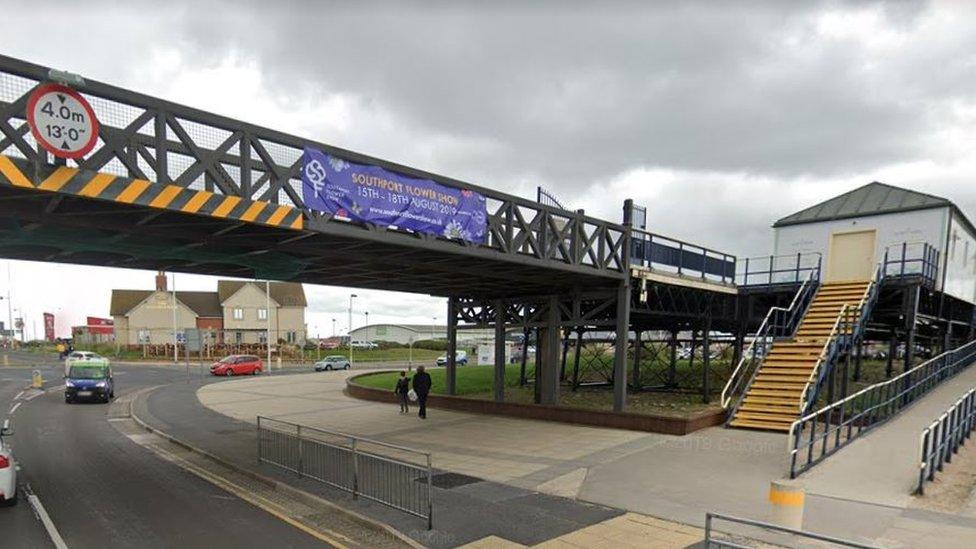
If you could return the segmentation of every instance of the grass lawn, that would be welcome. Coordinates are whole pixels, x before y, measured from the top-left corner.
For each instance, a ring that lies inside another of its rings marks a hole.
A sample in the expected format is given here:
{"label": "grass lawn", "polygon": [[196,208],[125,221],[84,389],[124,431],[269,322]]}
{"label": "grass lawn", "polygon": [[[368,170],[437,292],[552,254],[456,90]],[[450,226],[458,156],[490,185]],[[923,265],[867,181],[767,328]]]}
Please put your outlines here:
{"label": "grass lawn", "polygon": [[[628,395],[628,412],[683,417],[718,408],[717,399],[713,398],[710,404],[703,404],[700,395],[656,392],[642,392]],[[466,366],[457,368],[458,395],[470,398],[493,399],[493,368],[489,366]],[[560,405],[585,409],[612,410],[612,392],[609,387],[581,388],[574,392],[568,384],[560,386]],[[519,386],[519,364],[511,364],[506,367],[505,401],[532,404],[534,397],[533,385]],[[358,377],[355,382],[365,386],[393,391],[399,372],[382,372]],[[428,369],[432,379],[434,394],[444,394],[446,370],[442,368]],[[529,364],[527,368],[527,376],[530,380],[533,375],[533,365]]]}

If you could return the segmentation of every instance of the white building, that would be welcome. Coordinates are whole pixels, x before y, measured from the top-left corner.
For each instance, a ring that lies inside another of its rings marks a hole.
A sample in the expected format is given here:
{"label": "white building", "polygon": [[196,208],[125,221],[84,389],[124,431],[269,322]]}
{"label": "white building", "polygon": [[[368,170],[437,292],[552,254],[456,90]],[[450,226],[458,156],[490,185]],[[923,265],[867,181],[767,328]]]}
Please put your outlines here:
{"label": "white building", "polygon": [[870,279],[879,262],[886,261],[887,275],[902,273],[923,274],[932,278],[936,289],[971,303],[976,302],[976,230],[959,208],[947,199],[874,182],[785,217],[774,223],[774,255],[794,257],[798,254],[819,253],[822,257],[823,281]]}
{"label": "white building", "polygon": [[[423,324],[414,325],[408,324],[373,324],[353,329],[351,335],[353,341],[385,341],[398,343],[406,345],[412,342],[423,340],[443,340],[447,338],[447,329],[445,325]],[[458,331],[458,341],[466,341],[477,340],[494,337],[494,331],[490,329],[464,329]]]}

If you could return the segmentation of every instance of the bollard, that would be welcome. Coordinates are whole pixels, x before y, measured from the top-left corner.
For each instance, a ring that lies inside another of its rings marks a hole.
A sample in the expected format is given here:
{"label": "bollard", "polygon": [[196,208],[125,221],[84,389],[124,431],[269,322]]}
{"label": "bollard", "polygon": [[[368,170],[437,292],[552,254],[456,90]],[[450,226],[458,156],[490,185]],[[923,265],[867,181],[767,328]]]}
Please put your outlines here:
{"label": "bollard", "polygon": [[771,481],[768,497],[771,507],[770,521],[778,525],[799,530],[802,529],[805,494],[801,486],[784,481]]}
{"label": "bollard", "polygon": [[43,389],[43,380],[40,370],[34,370],[32,374],[32,388],[37,389]]}
{"label": "bollard", "polygon": [[276,359],[277,365],[277,369],[280,371],[282,368],[282,360],[280,354]]}
{"label": "bollard", "polygon": [[3,365],[4,367],[8,367],[9,365],[9,358],[7,354],[4,354],[3,357]]}

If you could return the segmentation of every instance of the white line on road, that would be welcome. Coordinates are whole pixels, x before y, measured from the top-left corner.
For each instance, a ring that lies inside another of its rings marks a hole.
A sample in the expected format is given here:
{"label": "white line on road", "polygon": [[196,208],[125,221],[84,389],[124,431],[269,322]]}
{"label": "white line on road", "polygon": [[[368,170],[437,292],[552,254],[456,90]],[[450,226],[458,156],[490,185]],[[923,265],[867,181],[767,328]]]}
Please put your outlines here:
{"label": "white line on road", "polygon": [[21,402],[17,402],[10,410],[7,415],[13,415],[16,411],[21,405],[22,404]]}
{"label": "white line on road", "polygon": [[15,396],[14,400],[18,400],[23,396],[24,392],[25,391],[21,391]]}
{"label": "white line on road", "polygon": [[38,497],[33,494],[29,494],[28,499],[44,526],[52,542],[57,549],[67,549],[67,546],[50,517]]}

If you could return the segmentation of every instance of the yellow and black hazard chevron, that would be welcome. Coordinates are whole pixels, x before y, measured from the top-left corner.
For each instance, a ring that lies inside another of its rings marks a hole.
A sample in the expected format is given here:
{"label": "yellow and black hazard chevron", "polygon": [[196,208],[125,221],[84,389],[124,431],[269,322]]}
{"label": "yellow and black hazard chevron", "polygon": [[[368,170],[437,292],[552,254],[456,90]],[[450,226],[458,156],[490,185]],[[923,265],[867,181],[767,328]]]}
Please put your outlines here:
{"label": "yellow and black hazard chevron", "polygon": [[165,185],[141,179],[123,177],[105,173],[62,166],[46,166],[36,178],[27,177],[35,171],[27,160],[0,155],[0,185],[4,185],[46,192],[53,192],[187,213],[242,221],[296,230],[304,228],[302,211],[294,207],[218,194],[203,190],[195,190],[173,185]]}

